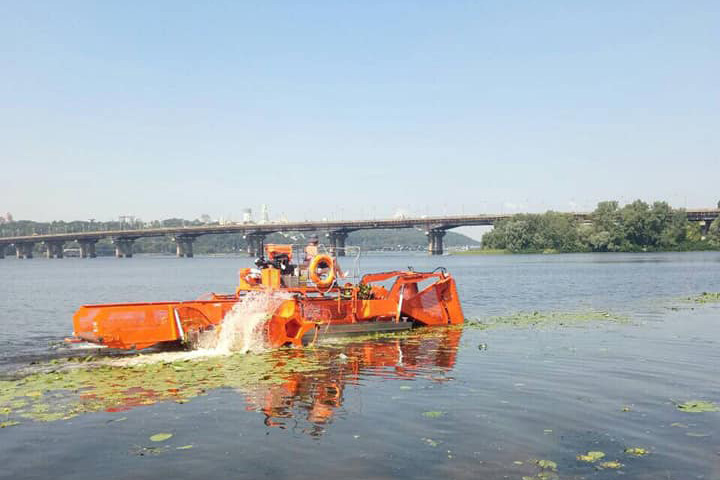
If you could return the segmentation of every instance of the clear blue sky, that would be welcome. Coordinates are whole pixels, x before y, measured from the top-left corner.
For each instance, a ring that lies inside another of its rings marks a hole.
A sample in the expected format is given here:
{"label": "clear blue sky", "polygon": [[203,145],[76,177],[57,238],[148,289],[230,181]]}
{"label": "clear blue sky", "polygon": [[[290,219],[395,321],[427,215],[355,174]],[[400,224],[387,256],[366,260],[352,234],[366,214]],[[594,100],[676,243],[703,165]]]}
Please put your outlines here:
{"label": "clear blue sky", "polygon": [[269,204],[272,218],[283,213],[290,219],[389,217],[399,209],[418,214],[592,209],[599,200],[666,199],[676,206],[711,207],[720,197],[720,1],[488,2],[379,1],[355,2],[146,2],[4,1],[0,6],[0,209],[23,219],[110,219],[128,213],[147,220],[172,216],[194,218],[204,213],[240,219],[241,208]]}

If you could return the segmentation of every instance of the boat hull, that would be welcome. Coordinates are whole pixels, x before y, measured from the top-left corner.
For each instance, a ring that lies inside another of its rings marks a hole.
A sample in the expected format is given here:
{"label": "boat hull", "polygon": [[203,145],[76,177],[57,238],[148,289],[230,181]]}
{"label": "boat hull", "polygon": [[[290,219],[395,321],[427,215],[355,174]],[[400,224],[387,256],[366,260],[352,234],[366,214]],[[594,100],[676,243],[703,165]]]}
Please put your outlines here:
{"label": "boat hull", "polygon": [[[256,288],[240,289],[233,295],[210,294],[201,300],[181,302],[130,303],[82,306],[73,317],[74,335],[79,339],[117,349],[143,349],[165,342],[188,342],[202,332],[222,328],[223,320],[236,305],[255,295],[276,295],[278,300],[272,310],[267,312],[267,319],[262,326],[265,342],[268,347],[301,346],[327,334],[337,335],[405,330],[413,325],[438,326],[462,323],[464,318],[453,277],[443,273],[387,272],[363,276],[362,284],[368,286],[360,296],[359,289],[335,288],[322,293],[315,289],[282,288],[278,289]],[[389,290],[378,284],[393,281]],[[427,280],[432,281],[420,289]]]}

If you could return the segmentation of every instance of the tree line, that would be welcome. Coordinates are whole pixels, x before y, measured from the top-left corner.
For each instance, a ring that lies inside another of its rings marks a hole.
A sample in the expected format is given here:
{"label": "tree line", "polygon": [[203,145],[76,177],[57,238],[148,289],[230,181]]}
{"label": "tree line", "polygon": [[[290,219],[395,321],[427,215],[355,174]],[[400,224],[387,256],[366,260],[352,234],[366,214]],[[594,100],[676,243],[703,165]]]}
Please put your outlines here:
{"label": "tree line", "polygon": [[665,202],[655,202],[651,204],[637,200],[621,207],[617,201],[601,201],[592,214],[592,222],[580,221],[571,214],[549,211],[543,214],[519,214],[497,223],[493,230],[483,235],[482,240],[483,248],[505,250],[513,252],[621,252],[707,250],[720,248],[720,218],[714,221],[705,235],[700,223],[688,221],[685,211],[681,209],[674,209]]}

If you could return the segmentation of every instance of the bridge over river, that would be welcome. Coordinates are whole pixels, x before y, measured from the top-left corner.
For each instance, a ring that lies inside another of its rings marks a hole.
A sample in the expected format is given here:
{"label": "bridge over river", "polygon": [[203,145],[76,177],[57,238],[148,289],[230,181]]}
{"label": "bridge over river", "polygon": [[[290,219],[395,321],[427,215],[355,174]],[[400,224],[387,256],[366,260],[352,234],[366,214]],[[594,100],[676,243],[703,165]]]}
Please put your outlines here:
{"label": "bridge over river", "polygon": [[[479,215],[439,216],[390,219],[338,221],[317,221],[270,223],[245,223],[180,227],[47,234],[26,236],[0,237],[0,258],[4,258],[7,247],[14,246],[18,258],[32,258],[35,245],[42,242],[48,258],[63,258],[64,244],[76,241],[80,247],[80,257],[85,258],[95,258],[95,245],[100,239],[110,238],[115,247],[116,256],[120,258],[132,258],[133,242],[139,238],[147,237],[168,236],[175,240],[178,257],[193,257],[193,241],[200,235],[225,234],[243,234],[247,242],[248,255],[256,256],[261,252],[265,236],[277,232],[327,232],[330,250],[340,256],[344,255],[345,242],[349,233],[357,230],[414,228],[424,230],[428,237],[428,252],[433,255],[443,254],[443,238],[447,230],[463,226],[493,226],[496,222],[513,217],[508,214],[493,215]],[[720,215],[720,209],[687,209],[686,213],[690,221],[701,223],[706,231],[712,221]],[[592,222],[592,213],[572,212],[579,221]]]}

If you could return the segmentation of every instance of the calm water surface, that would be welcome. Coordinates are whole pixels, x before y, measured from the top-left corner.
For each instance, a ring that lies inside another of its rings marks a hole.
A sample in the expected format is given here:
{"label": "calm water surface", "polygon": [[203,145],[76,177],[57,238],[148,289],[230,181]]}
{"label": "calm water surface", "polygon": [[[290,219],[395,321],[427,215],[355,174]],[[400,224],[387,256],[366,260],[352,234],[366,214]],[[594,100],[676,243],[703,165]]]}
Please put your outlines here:
{"label": "calm water surface", "polygon": [[[522,312],[558,312],[600,310],[627,315],[631,323],[595,323],[579,327],[467,329],[414,334],[404,338],[358,341],[297,353],[312,358],[317,368],[285,375],[282,382],[210,389],[182,404],[165,398],[124,411],[91,413],[53,422],[26,422],[0,430],[1,478],[195,478],[202,475],[208,478],[539,478],[538,459],[555,461],[559,478],[720,479],[720,413],[683,413],[674,404],[690,400],[720,401],[720,307],[712,304],[700,306],[681,301],[682,297],[720,289],[720,253],[685,253],[681,254],[636,254],[443,257],[381,255],[365,257],[361,265],[366,273],[412,266],[421,271],[443,265],[455,276],[467,318],[478,318]],[[249,265],[248,258],[202,258],[138,257],[131,259],[0,260],[0,370],[7,375],[30,362],[67,354],[56,343],[70,333],[72,312],[82,303],[192,299],[207,291],[231,292],[238,268]],[[596,450],[623,464],[621,470],[603,469],[576,460],[576,455]],[[648,449],[650,454],[636,458],[623,452],[628,446]],[[148,437],[161,431],[174,434],[167,442],[153,443]],[[280,365],[296,352],[275,351],[271,359]]]}

